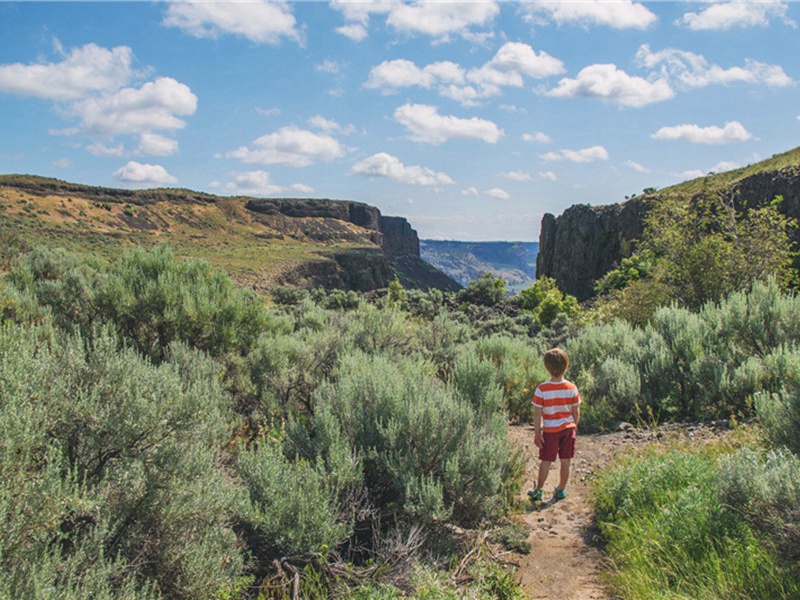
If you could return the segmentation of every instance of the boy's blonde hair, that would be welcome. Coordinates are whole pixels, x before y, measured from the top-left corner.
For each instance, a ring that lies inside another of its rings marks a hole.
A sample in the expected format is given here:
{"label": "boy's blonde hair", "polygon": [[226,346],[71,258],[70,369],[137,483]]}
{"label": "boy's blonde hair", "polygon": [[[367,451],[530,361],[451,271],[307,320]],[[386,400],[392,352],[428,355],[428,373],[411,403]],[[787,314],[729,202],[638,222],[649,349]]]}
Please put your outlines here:
{"label": "boy's blonde hair", "polygon": [[560,377],[564,375],[569,365],[569,358],[565,351],[559,348],[553,348],[546,352],[543,357],[543,363],[549,374],[553,377]]}

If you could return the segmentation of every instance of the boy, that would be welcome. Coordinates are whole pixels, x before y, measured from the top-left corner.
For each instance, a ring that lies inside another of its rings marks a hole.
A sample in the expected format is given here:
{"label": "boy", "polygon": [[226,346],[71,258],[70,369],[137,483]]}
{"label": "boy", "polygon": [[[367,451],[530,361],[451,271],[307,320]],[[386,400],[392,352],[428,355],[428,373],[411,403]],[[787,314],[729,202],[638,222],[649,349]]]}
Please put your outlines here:
{"label": "boy", "polygon": [[538,386],[533,397],[534,413],[535,444],[539,449],[540,464],[536,486],[527,492],[532,502],[542,502],[543,488],[551,465],[558,455],[560,459],[560,475],[559,484],[555,489],[554,500],[560,500],[566,497],[566,488],[569,477],[571,460],[574,456],[577,426],[580,418],[580,397],[576,386],[563,378],[569,364],[568,355],[561,349],[555,348],[546,352],[543,357],[543,364],[552,378]]}

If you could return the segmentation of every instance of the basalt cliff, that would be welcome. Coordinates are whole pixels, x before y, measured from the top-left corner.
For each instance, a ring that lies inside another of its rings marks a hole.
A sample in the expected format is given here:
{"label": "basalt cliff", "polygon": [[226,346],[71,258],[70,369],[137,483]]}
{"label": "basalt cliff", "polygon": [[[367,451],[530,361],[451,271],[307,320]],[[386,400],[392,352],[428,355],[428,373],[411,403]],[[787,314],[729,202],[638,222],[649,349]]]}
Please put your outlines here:
{"label": "basalt cliff", "polygon": [[[603,206],[577,205],[570,207],[559,216],[545,214],[542,221],[536,268],[537,276],[548,276],[555,279],[560,289],[582,300],[593,298],[595,282],[618,265],[620,260],[631,255],[643,233],[645,217],[653,203],[663,199],[688,202],[702,194],[720,193],[731,199],[738,210],[763,206],[779,196],[784,198],[778,209],[792,218],[800,219],[800,148],[758,164],[725,173],[711,175],[630,199],[622,203]],[[800,231],[793,229],[790,234],[796,246],[800,248]]]}

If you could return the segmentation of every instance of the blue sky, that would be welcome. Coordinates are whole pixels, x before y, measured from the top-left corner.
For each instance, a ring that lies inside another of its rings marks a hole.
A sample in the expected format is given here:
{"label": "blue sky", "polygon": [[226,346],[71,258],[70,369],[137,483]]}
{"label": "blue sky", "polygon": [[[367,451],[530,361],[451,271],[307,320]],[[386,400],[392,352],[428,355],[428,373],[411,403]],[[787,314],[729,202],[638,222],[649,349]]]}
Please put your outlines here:
{"label": "blue sky", "polygon": [[575,203],[609,204],[650,186],[662,187],[707,173],[743,166],[800,145],[800,2],[733,2],[533,1],[525,2],[85,2],[0,2],[0,173],[30,173],[93,185],[131,188],[180,187],[226,195],[335,198],[368,202],[387,214],[407,217],[423,238],[474,240],[537,240],[543,213],[559,214]]}

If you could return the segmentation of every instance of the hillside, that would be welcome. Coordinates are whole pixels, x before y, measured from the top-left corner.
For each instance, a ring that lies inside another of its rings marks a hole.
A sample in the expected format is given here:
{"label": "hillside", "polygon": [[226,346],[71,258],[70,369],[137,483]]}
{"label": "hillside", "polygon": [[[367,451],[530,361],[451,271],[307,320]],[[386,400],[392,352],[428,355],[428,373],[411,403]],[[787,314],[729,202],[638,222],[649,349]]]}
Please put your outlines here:
{"label": "hillside", "polygon": [[484,273],[489,272],[505,281],[510,290],[518,291],[532,284],[536,273],[536,258],[539,244],[535,242],[470,242],[431,240],[420,240],[420,252],[422,259],[433,265],[463,285],[477,278]]}
{"label": "hillside", "polygon": [[[779,195],[785,200],[778,209],[793,219],[800,219],[800,147],[755,164],[728,172],[709,175],[632,198],[623,203],[602,206],[574,205],[557,217],[548,213],[543,216],[537,260],[537,273],[555,278],[562,291],[584,300],[594,296],[594,283],[634,250],[636,241],[641,237],[648,208],[656,201],[688,202],[700,194],[724,194],[739,209],[763,206]],[[789,232],[795,244],[800,243],[800,231]]]}
{"label": "hillside", "polygon": [[333,200],[299,199],[260,199],[241,197],[222,197],[183,189],[127,190],[88,186],[28,175],[0,175],[0,228],[14,230],[29,246],[52,245],[112,258],[126,247],[169,244],[179,256],[205,259],[230,274],[239,283],[260,291],[282,284],[363,290],[385,287],[395,273],[407,287],[455,289],[457,284],[419,259],[417,234],[404,219],[382,216],[377,208],[361,203]]}

